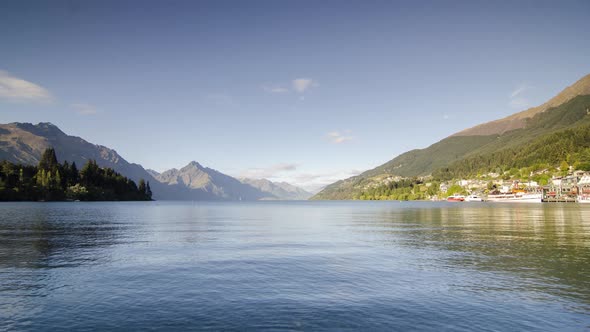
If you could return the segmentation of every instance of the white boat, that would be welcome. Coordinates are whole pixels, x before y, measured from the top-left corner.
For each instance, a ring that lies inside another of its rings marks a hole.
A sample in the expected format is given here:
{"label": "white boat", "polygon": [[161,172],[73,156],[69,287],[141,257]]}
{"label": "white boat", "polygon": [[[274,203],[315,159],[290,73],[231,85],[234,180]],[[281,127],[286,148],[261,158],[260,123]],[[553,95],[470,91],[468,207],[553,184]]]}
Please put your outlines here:
{"label": "white boat", "polygon": [[511,193],[504,193],[488,195],[488,201],[493,202],[504,202],[525,203],[542,203],[542,194],[540,193],[513,192]]}
{"label": "white boat", "polygon": [[465,199],[466,202],[482,202],[483,200],[483,198],[481,196],[472,194],[473,195],[468,195]]}
{"label": "white boat", "polygon": [[590,195],[581,195],[577,196],[577,202],[580,203],[590,203]]}

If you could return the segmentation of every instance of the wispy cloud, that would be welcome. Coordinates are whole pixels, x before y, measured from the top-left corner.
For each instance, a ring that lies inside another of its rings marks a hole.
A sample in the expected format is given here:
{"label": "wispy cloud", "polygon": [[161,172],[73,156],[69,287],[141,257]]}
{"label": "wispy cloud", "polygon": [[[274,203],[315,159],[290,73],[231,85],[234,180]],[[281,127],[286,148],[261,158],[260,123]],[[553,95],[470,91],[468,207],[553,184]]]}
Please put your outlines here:
{"label": "wispy cloud", "polygon": [[302,94],[314,87],[318,87],[320,83],[310,78],[296,78],[291,81],[290,85],[285,83],[279,84],[265,84],[261,86],[263,90],[268,93],[286,93],[292,91],[297,93]]}
{"label": "wispy cloud", "polygon": [[282,163],[278,164],[272,165],[268,167],[247,169],[239,174],[239,178],[247,178],[260,179],[264,178],[268,179],[271,178],[275,178],[280,175],[286,172],[291,172],[297,169],[298,165],[293,163]]}
{"label": "wispy cloud", "polygon": [[272,93],[284,93],[289,92],[289,89],[279,85],[263,85],[262,87],[265,92]]}
{"label": "wispy cloud", "polygon": [[53,97],[48,90],[36,84],[14,76],[7,72],[0,70],[0,99],[15,102],[40,102],[45,103],[53,101]]}
{"label": "wispy cloud", "polygon": [[521,84],[512,91],[510,95],[509,106],[515,109],[522,109],[530,107],[530,103],[528,99],[525,95],[527,91],[531,90],[533,87],[529,85],[525,84]]}
{"label": "wispy cloud", "polygon": [[317,192],[327,185],[346,178],[360,174],[362,171],[354,169],[350,170],[338,170],[319,172],[300,172],[301,165],[293,163],[281,163],[265,167],[248,169],[237,174],[237,178],[268,179],[277,182],[286,182],[300,187],[313,193]]}
{"label": "wispy cloud", "polygon": [[355,138],[351,135],[351,131],[347,130],[346,130],[342,132],[338,131],[334,131],[330,132],[326,135],[329,141],[334,144],[340,144],[354,139]]}
{"label": "wispy cloud", "polygon": [[70,105],[70,106],[72,110],[81,115],[93,115],[99,112],[98,111],[94,106],[84,103],[74,103]]}
{"label": "wispy cloud", "polygon": [[292,86],[295,91],[299,93],[303,93],[313,87],[315,87],[319,86],[319,83],[310,78],[297,78],[292,81]]}

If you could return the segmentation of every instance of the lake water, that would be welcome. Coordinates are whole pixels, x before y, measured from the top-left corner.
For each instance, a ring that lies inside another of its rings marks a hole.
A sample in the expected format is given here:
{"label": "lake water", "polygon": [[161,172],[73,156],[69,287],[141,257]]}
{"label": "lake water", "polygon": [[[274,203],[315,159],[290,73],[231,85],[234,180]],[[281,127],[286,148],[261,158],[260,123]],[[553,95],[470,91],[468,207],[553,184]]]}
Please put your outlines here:
{"label": "lake water", "polygon": [[271,329],[276,330],[480,330],[546,330],[561,331],[590,329],[590,205],[561,204],[514,204],[402,202],[259,202],[247,203],[132,202],[126,203],[0,203],[0,330],[190,330],[194,329],[237,330]]}

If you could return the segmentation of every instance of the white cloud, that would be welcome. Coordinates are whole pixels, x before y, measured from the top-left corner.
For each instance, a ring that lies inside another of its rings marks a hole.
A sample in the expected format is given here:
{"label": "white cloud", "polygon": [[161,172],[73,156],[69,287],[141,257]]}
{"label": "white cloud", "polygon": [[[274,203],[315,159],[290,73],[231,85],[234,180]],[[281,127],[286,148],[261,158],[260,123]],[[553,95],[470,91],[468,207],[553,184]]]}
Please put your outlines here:
{"label": "white cloud", "polygon": [[343,132],[335,131],[330,132],[326,135],[330,142],[336,144],[340,144],[354,139],[354,137],[350,135],[352,133],[348,130],[347,130]]}
{"label": "white cloud", "polygon": [[533,87],[529,85],[525,84],[520,84],[511,92],[510,97],[509,106],[514,109],[524,109],[530,107],[530,103],[528,99],[525,95],[527,91],[531,90]]}
{"label": "white cloud", "polygon": [[282,163],[274,165],[268,167],[260,168],[252,168],[244,171],[239,174],[239,178],[247,178],[260,179],[264,178],[268,179],[271,178],[275,178],[281,174],[285,172],[289,172],[297,170],[298,164],[289,163]]}
{"label": "white cloud", "polygon": [[0,99],[15,102],[52,102],[53,98],[49,91],[42,87],[36,84],[16,77],[5,71],[0,70]]}
{"label": "white cloud", "polygon": [[522,84],[520,85],[514,89],[510,96],[512,98],[514,98],[522,94],[528,90],[530,90],[532,87],[525,84]]}
{"label": "white cloud", "polygon": [[357,170],[338,170],[319,172],[299,172],[301,165],[293,163],[280,163],[268,167],[258,168],[251,168],[240,173],[235,177],[244,178],[260,179],[264,178],[276,182],[286,182],[304,189],[313,193],[316,193],[324,187],[339,180],[360,174],[363,171]]}
{"label": "white cloud", "polygon": [[262,87],[265,92],[274,93],[285,93],[289,91],[289,89],[279,85],[265,85]]}
{"label": "white cloud", "polygon": [[284,83],[278,84],[265,84],[261,86],[263,90],[268,93],[287,93],[291,91],[294,91],[298,93],[302,94],[307,91],[313,87],[318,87],[320,83],[310,78],[298,78],[291,81],[290,86]]}
{"label": "white cloud", "polygon": [[312,87],[316,87],[320,85],[318,83],[312,79],[308,78],[297,78],[299,79],[294,79],[292,82],[292,86],[295,91],[299,93],[304,93],[304,92]]}
{"label": "white cloud", "polygon": [[74,103],[69,106],[77,113],[83,115],[93,115],[97,113],[99,111],[93,106],[88,104],[82,103]]}
{"label": "white cloud", "polygon": [[326,186],[335,182],[339,180],[345,179],[350,177],[358,175],[363,172],[357,170],[335,170],[331,172],[317,173],[300,173],[288,178],[280,179],[287,182],[300,187],[304,189],[313,193],[318,192]]}

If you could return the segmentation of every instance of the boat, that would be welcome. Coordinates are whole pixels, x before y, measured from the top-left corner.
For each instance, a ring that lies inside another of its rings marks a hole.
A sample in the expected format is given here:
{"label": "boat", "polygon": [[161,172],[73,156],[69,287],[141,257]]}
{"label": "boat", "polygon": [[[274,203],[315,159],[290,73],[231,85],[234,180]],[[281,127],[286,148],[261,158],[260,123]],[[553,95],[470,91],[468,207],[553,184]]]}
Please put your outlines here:
{"label": "boat", "polygon": [[491,202],[504,202],[525,203],[541,203],[543,198],[541,193],[528,192],[520,191],[515,192],[501,193],[488,195],[487,200]]}
{"label": "boat", "polygon": [[482,202],[483,200],[483,198],[482,197],[478,195],[473,194],[471,195],[467,195],[469,196],[465,197],[465,201],[470,202]]}
{"label": "boat", "polygon": [[465,196],[456,194],[447,197],[447,201],[450,202],[461,202],[465,201]]}
{"label": "boat", "polygon": [[590,203],[590,195],[581,195],[577,196],[577,202],[580,203]]}

